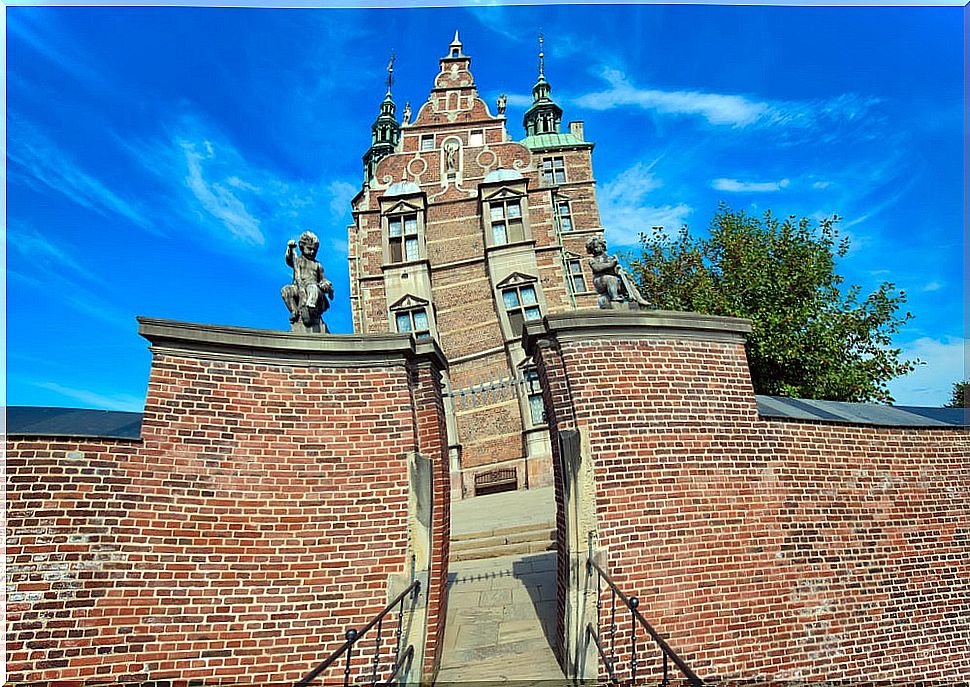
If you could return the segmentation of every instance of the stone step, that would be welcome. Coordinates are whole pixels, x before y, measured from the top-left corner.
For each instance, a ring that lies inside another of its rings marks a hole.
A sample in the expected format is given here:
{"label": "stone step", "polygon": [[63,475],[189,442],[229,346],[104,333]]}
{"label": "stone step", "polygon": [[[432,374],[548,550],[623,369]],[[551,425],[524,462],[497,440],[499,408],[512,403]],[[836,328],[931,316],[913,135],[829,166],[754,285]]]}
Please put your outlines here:
{"label": "stone step", "polygon": [[452,551],[459,551],[480,548],[490,548],[507,544],[514,544],[532,542],[550,542],[555,540],[555,530],[545,527],[536,529],[494,534],[473,538],[467,538],[459,540],[452,540],[450,547]]}
{"label": "stone step", "polygon": [[[551,537],[543,540],[531,540],[512,543],[505,542],[459,549],[451,549],[449,558],[452,562],[484,559],[504,556],[546,552],[554,548],[555,544]],[[462,544],[475,543],[473,542],[465,542]]]}
{"label": "stone step", "polygon": [[552,519],[546,522],[531,523],[497,528],[485,529],[477,531],[458,534],[452,533],[451,538],[452,543],[469,540],[480,539],[488,537],[509,535],[527,532],[540,531],[555,530],[555,523]]}

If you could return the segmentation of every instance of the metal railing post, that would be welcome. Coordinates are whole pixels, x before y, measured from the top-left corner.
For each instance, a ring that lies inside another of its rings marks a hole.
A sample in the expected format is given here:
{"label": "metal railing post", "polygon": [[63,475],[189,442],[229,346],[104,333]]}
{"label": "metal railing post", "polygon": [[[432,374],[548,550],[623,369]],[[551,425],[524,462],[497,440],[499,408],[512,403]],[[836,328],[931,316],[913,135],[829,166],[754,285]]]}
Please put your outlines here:
{"label": "metal railing post", "polygon": [[[615,685],[619,683],[616,673],[616,653],[615,644],[617,632],[616,615],[616,602],[618,597],[631,613],[630,635],[630,681],[634,684],[641,669],[637,637],[638,628],[643,628],[652,642],[660,649],[662,678],[659,687],[668,687],[670,683],[670,663],[672,662],[691,686],[698,687],[704,684],[684,661],[667,643],[645,619],[639,610],[640,600],[635,596],[627,597],[616,585],[606,572],[590,557],[587,562],[587,569],[590,575],[594,572],[597,576],[597,614],[595,631],[591,621],[587,626],[587,637],[594,641],[601,660],[605,666],[611,682]],[[602,602],[602,585],[604,581],[609,588],[612,596],[610,618],[610,639],[609,656],[605,651],[600,633]]]}
{"label": "metal railing post", "polygon": [[631,611],[631,679],[634,684],[636,682],[637,668],[636,628],[637,630],[636,617],[636,611],[639,605],[639,601],[637,596],[630,597],[628,605]]}
{"label": "metal railing post", "polygon": [[351,663],[353,648],[353,643],[358,635],[357,631],[352,628],[346,631],[346,638],[349,643],[348,646],[346,664],[344,672],[344,687],[348,687],[350,679],[351,669]]}
{"label": "metal railing post", "polygon": [[[415,580],[365,626],[359,630],[352,628],[347,630],[345,634],[346,640],[342,646],[296,684],[296,687],[307,687],[342,656],[346,654],[343,681],[344,687],[348,687],[351,683],[353,649],[355,645],[367,632],[376,627],[375,652],[372,663],[371,687],[390,685],[394,682],[405,663],[409,666],[415,652],[413,645],[409,645],[402,655],[401,647],[403,631],[403,618],[405,610],[405,601],[409,596],[413,605],[419,596],[421,585],[420,580]],[[383,643],[383,620],[397,606],[398,620],[396,631],[395,662],[386,680],[381,680],[380,671],[380,654]],[[367,672],[365,660],[361,678]]]}

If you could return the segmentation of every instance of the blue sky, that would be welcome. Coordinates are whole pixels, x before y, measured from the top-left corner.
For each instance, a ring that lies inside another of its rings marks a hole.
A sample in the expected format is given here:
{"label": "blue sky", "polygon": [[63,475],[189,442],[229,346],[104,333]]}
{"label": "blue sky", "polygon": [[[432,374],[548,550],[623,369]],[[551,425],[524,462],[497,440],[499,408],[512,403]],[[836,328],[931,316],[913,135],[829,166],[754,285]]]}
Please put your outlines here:
{"label": "blue sky", "polygon": [[362,182],[361,158],[382,96],[389,51],[396,51],[394,96],[400,112],[407,100],[416,111],[428,96],[440,57],[458,28],[481,94],[489,103],[508,93],[510,134],[522,138],[521,119],[537,74],[536,33],[546,35],[546,73],[566,120],[584,120],[593,151],[602,218],[612,249],[629,248],[650,225],[704,231],[720,200],[752,212],[844,217],[841,227],[853,242],[840,271],[868,292],[887,279],[906,291],[914,318],[895,343],[927,364],[891,386],[899,404],[941,405],[965,370],[963,190],[963,9],[956,7],[561,6],[372,9],[89,8],[7,7],[6,303],[7,403],[141,410],[151,357],[137,331],[136,315],[272,329],[287,329],[287,313],[278,291],[290,276],[282,258],[287,240],[310,228],[321,237],[324,268],[335,285],[336,301],[326,320],[333,332],[350,332],[346,247],[349,201]]}

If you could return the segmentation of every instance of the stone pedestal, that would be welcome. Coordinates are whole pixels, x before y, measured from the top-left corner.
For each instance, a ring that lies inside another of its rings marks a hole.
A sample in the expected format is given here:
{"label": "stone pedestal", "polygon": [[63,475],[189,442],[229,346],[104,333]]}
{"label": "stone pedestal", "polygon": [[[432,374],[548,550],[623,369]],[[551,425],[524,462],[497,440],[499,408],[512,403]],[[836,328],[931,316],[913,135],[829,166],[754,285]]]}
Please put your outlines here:
{"label": "stone pedestal", "polygon": [[318,334],[328,334],[329,331],[325,322],[320,321],[309,326],[303,324],[302,320],[298,320],[292,323],[291,324],[290,332],[300,334],[309,334],[313,333]]}

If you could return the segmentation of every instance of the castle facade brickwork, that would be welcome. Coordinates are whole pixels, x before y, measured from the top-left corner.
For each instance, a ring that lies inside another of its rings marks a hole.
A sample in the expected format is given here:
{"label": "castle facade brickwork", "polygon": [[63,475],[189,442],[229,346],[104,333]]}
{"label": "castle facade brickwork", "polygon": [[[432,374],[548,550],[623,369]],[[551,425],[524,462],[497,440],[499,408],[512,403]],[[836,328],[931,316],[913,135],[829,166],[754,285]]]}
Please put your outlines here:
{"label": "castle facade brickwork", "polygon": [[[349,228],[351,292],[354,327],[357,332],[411,331],[416,337],[437,339],[450,364],[445,388],[454,497],[460,498],[480,493],[482,478],[497,468],[513,469],[515,478],[508,488],[551,485],[550,447],[536,375],[518,346],[522,323],[549,313],[596,305],[591,274],[584,255],[587,238],[602,234],[591,161],[592,144],[584,140],[581,123],[574,123],[568,133],[561,131],[561,111],[549,96],[550,87],[541,73],[534,92],[534,105],[525,116],[526,139],[515,142],[509,133],[504,110],[494,115],[479,95],[458,35],[441,63],[429,98],[413,120],[398,125],[389,89],[374,125],[372,147],[365,156],[365,186],[353,202],[354,223]],[[482,392],[484,385],[511,390],[503,394]]]}

